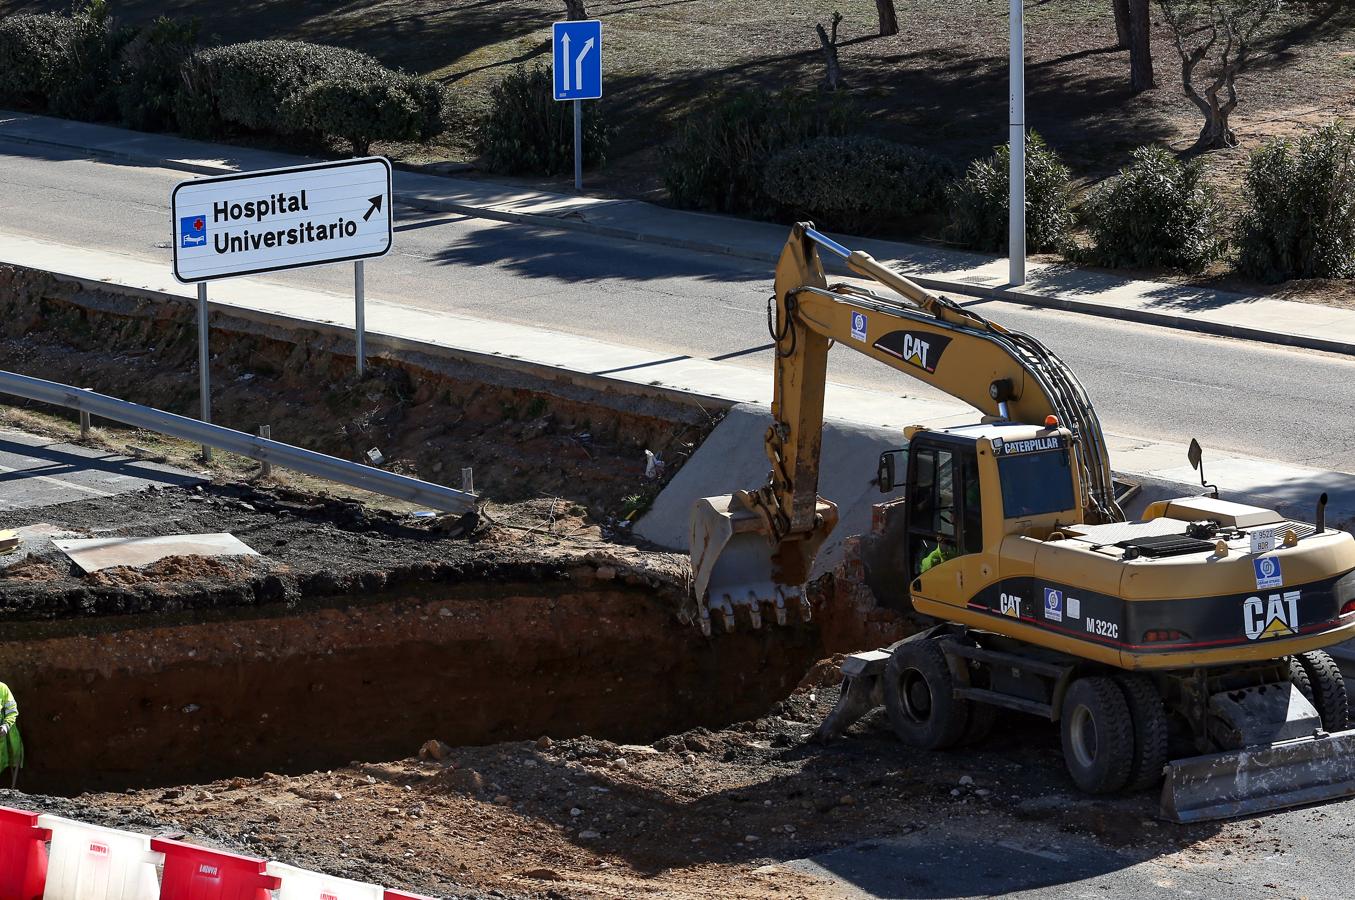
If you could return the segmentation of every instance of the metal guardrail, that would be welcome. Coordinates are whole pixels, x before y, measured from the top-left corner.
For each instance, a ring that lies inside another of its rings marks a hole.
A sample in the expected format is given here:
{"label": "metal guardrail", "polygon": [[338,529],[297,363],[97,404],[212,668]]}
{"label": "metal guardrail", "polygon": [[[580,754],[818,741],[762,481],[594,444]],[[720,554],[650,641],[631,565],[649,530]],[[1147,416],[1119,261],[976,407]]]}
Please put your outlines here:
{"label": "metal guardrail", "polygon": [[66,385],[0,370],[0,393],[68,408],[275,465],[356,488],[417,503],[444,512],[464,513],[477,510],[477,494],[457,490],[230,429]]}

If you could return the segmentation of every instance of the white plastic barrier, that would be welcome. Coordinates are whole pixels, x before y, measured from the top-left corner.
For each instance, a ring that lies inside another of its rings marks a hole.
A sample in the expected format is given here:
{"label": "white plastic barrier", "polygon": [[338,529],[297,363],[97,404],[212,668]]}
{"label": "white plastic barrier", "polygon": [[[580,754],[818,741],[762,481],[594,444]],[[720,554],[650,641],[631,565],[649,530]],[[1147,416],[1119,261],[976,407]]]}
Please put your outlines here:
{"label": "white plastic barrier", "polygon": [[51,830],[48,873],[43,900],[159,900],[159,888],[156,867],[162,860],[162,854],[150,850],[150,837],[86,824],[50,815],[41,815],[38,820],[40,826]]}
{"label": "white plastic barrier", "polygon": [[277,900],[384,900],[384,890],[379,886],[312,872],[277,862],[268,862],[266,872],[281,879],[281,887],[277,894]]}

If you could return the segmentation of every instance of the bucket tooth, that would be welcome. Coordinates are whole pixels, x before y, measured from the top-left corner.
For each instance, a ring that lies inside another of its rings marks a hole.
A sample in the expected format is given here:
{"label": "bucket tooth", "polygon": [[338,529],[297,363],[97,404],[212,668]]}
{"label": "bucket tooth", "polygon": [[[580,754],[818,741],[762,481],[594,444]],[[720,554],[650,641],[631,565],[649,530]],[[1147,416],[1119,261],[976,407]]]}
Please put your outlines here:
{"label": "bucket tooth", "polygon": [[784,588],[778,588],[776,595],[774,599],[776,621],[778,626],[786,626],[787,619]]}
{"label": "bucket tooth", "polygon": [[801,613],[803,622],[807,623],[812,621],[812,607],[809,599],[806,593],[802,590],[797,592],[800,605]]}
{"label": "bucket tooth", "polygon": [[751,625],[754,630],[760,629],[762,625],[761,602],[757,595],[753,591],[749,591],[747,597],[747,603]]}
{"label": "bucket tooth", "polygon": [[712,635],[712,627],[710,611],[706,605],[702,604],[700,608],[699,624],[704,637],[709,637]]}
{"label": "bucket tooth", "polygon": [[733,633],[737,627],[733,606],[729,594],[722,595],[719,605],[719,611],[724,629],[728,633]]}

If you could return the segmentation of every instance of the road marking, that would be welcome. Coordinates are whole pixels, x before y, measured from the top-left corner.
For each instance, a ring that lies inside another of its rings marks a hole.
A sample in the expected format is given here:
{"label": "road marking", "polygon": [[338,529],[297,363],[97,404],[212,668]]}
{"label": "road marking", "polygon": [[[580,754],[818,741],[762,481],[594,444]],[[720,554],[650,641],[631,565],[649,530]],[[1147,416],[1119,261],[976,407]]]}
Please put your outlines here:
{"label": "road marking", "polygon": [[1053,861],[1062,862],[1067,862],[1067,857],[1047,850],[1035,849],[1023,846],[1014,842],[1004,841],[1000,841],[997,845],[1003,848]]}
{"label": "road marking", "polygon": [[25,477],[34,478],[59,486],[85,492],[100,497],[111,497],[117,494],[104,491],[100,489],[62,480],[54,477],[36,474],[27,469],[13,469],[0,464],[0,474],[18,473]]}
{"label": "road marking", "polygon": [[1127,374],[1152,380],[1162,381],[1181,385],[1204,388],[1216,391],[1227,391],[1232,390],[1232,388],[1204,383],[1188,380],[1177,379],[1137,372],[1127,372]]}

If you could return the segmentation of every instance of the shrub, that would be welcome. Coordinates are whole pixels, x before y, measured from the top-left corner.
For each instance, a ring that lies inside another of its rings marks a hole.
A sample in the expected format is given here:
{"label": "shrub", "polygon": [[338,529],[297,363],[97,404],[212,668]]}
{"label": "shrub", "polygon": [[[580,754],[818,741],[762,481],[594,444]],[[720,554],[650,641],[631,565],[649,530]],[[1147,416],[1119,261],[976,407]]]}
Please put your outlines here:
{"label": "shrub", "polygon": [[[965,246],[992,252],[1003,250],[1008,241],[1010,147],[1003,145],[996,148],[992,156],[971,163],[964,177],[950,188],[951,218],[948,230],[952,239]],[[1031,132],[1027,147],[1026,208],[1027,244],[1034,252],[1059,252],[1067,246],[1074,218],[1069,183],[1069,170],[1038,134]]]}
{"label": "shrub", "polygon": [[780,151],[815,138],[844,135],[852,113],[839,102],[822,105],[816,96],[789,91],[769,96],[762,92],[742,91],[709,97],[682,122],[668,160],[664,179],[674,205],[687,208],[761,215],[774,211],[774,203],[765,190],[764,175],[771,158]]}
{"label": "shrub", "polygon": [[172,130],[176,127],[175,98],[182,83],[182,67],[196,47],[200,26],[197,20],[176,20],[162,15],[143,29],[123,48],[120,57],[117,99],[119,112],[124,122],[136,129],[152,131]]}
{"label": "shrub", "polygon": [[1092,193],[1083,208],[1084,221],[1092,239],[1092,247],[1077,254],[1093,264],[1115,267],[1163,267],[1199,272],[1222,255],[1224,247],[1218,215],[1218,200],[1213,190],[1203,182],[1203,161],[1181,162],[1169,151],[1160,147],[1142,147],[1133,154],[1134,163]]}
{"label": "shrub", "polygon": [[1253,155],[1243,188],[1248,207],[1238,227],[1239,271],[1268,282],[1295,278],[1343,278],[1355,275],[1355,130],[1331,124],[1303,137],[1295,145],[1288,141],[1273,141]]}
{"label": "shrub", "polygon": [[313,132],[348,140],[355,155],[366,155],[373,140],[400,141],[427,141],[443,131],[444,94],[438,84],[401,73],[383,69],[323,80],[305,87],[286,101],[286,112],[293,120],[288,130]]}
{"label": "shrub", "polygon": [[770,160],[763,177],[763,189],[786,219],[812,218],[820,227],[866,233],[938,209],[944,200],[946,184],[954,174],[949,164],[936,155],[912,146],[870,137],[819,137],[779,153]]}
{"label": "shrub", "polygon": [[116,118],[117,108],[116,62],[122,48],[130,38],[131,32],[116,26],[109,13],[106,0],[90,0],[84,6],[75,8],[66,27],[58,30],[55,60],[46,85],[48,96],[48,109],[57,116],[86,120],[104,120]]}
{"label": "shrub", "polygon": [[[491,89],[489,108],[476,127],[475,148],[488,171],[510,174],[525,173],[552,175],[571,170],[574,156],[572,104],[553,100],[552,73],[547,67],[520,67],[507,75]],[[601,117],[598,102],[588,102],[583,107],[583,145],[585,166],[599,165],[604,161],[607,142],[607,132]]]}
{"label": "shrub", "polygon": [[255,131],[279,134],[295,133],[303,124],[283,110],[286,102],[305,87],[327,79],[357,77],[375,71],[385,71],[379,62],[368,55],[347,49],[288,40],[263,40],[206,49],[194,53],[184,68],[184,83],[175,99],[175,111],[182,128],[201,137],[215,134],[232,125]]}
{"label": "shrub", "polygon": [[70,18],[53,14],[16,15],[0,18],[0,102],[10,106],[31,109],[46,109],[48,87],[58,66],[64,41],[62,35],[73,27]]}

